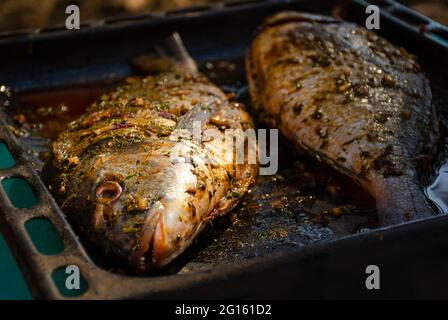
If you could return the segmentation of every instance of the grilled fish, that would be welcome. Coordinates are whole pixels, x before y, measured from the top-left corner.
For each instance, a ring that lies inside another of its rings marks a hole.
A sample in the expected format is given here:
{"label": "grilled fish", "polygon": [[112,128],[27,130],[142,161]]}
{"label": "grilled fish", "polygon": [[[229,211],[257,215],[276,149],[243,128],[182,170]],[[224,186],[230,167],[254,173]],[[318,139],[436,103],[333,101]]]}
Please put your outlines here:
{"label": "grilled fish", "polygon": [[[159,75],[136,79],[101,97],[78,119],[72,122],[53,144],[50,158],[43,171],[44,178],[65,214],[97,244],[109,254],[119,258],[134,271],[142,273],[164,266],[184,251],[211,219],[225,214],[234,208],[253,182],[258,165],[232,161],[225,157],[223,139],[225,129],[234,129],[237,133],[253,127],[252,119],[241,104],[229,102],[226,95],[202,75],[192,70],[190,61]],[[203,132],[215,132],[218,136],[196,138],[190,134],[196,122]]]}
{"label": "grilled fish", "polygon": [[246,66],[251,100],[260,117],[267,123],[276,127],[301,150],[305,150],[317,159],[324,161],[355,180],[376,199],[379,220],[384,226],[434,215],[427,203],[419,184],[419,176],[416,169],[418,161],[424,150],[437,140],[438,124],[433,108],[430,86],[415,59],[403,49],[398,49],[381,37],[353,24],[328,17],[292,12],[282,12],[266,20],[263,28],[253,41],[246,57]]}

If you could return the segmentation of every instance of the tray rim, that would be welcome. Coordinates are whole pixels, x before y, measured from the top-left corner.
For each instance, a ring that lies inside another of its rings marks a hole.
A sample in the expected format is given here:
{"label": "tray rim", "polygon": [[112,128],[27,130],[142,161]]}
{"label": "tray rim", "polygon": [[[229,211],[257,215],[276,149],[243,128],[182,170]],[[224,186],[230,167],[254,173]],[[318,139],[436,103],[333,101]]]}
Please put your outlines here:
{"label": "tray rim", "polygon": [[[308,257],[339,250],[345,246],[352,246],[356,244],[352,239],[361,239],[360,242],[370,241],[374,244],[384,242],[385,238],[402,237],[402,230],[416,232],[424,225],[428,228],[443,225],[448,225],[448,216],[437,216],[421,221],[415,221],[388,227],[376,229],[365,233],[350,235],[329,241],[315,244],[302,248],[296,248],[283,252],[275,252],[269,256],[255,257],[241,262],[236,265],[219,266],[219,270],[199,271],[192,274],[176,274],[152,278],[144,277],[144,280],[163,290],[150,292],[156,295],[171,292],[178,289],[185,290],[191,283],[202,282],[215,282],[239,273],[243,273],[252,267],[257,268],[261,265],[275,265],[284,260],[302,260]],[[10,236],[5,237],[9,247],[13,249],[16,260],[22,260],[23,256],[19,253],[24,248],[36,258],[36,263],[31,263],[26,259],[21,264],[21,268],[25,271],[27,283],[35,296],[44,298],[65,299],[54,287],[51,278],[40,270],[44,266],[48,265],[44,258],[52,259],[47,256],[42,257],[28,241],[15,243],[18,235],[27,240],[27,236],[19,225],[35,215],[30,210],[24,215],[17,217],[18,210],[3,200],[8,198],[0,187],[0,228]],[[6,130],[0,134],[0,140],[6,144],[13,154],[17,162],[14,168],[0,170],[0,180],[13,176],[22,176],[38,184],[42,182],[28,162],[25,153],[15,137],[10,131]],[[64,238],[64,244],[67,249],[67,240],[70,245],[67,251],[82,248],[76,255],[67,255],[63,261],[80,261],[81,270],[85,277],[85,272],[101,279],[106,277],[121,281],[123,276],[108,272],[95,266],[79,242],[75,233],[70,228],[65,228],[69,235],[68,239]],[[147,293],[146,288],[135,290],[121,296],[107,295],[105,286],[93,287],[82,295],[74,299],[95,298],[125,298],[142,297]],[[64,37],[72,31],[65,30],[51,34],[31,32],[31,39],[15,38],[0,39],[0,46],[15,42]],[[68,224],[51,196],[48,198],[48,190],[43,186],[47,194],[38,195],[46,200],[48,205],[56,211],[58,216],[54,227],[64,229],[63,224]],[[254,2],[258,5],[270,7],[273,3],[287,4],[301,1],[272,1],[268,0]],[[173,17],[158,17],[154,23],[168,23],[174,19],[182,19],[186,17],[181,15]],[[141,281],[142,277],[136,277],[124,276],[127,284],[132,286]],[[0,127],[7,126],[5,113],[0,109]],[[137,28],[139,24],[149,22],[126,22],[126,25]],[[250,11],[254,4],[250,3],[240,7]],[[368,2],[364,1],[352,0],[363,7]],[[205,13],[200,12],[186,18],[194,18]],[[105,27],[101,24],[94,24],[93,28]],[[164,280],[177,278],[176,283]],[[123,27],[115,24],[111,29]],[[114,284],[117,290],[122,286]],[[36,279],[41,281],[36,287]],[[241,10],[235,7],[228,10]],[[75,36],[83,36],[82,33]],[[52,262],[48,264],[54,266]]]}

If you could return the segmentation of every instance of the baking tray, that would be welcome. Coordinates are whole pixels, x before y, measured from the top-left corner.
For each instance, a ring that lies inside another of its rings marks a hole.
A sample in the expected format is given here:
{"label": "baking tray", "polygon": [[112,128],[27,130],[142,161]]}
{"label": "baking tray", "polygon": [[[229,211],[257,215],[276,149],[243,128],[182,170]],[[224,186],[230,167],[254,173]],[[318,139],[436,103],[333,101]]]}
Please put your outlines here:
{"label": "baking tray", "polygon": [[[12,206],[4,190],[0,189],[0,223],[3,233],[17,260],[35,298],[62,299],[67,298],[56,287],[52,278],[54,272],[64,266],[74,264],[79,266],[88,290],[72,299],[175,298],[331,298],[446,297],[448,257],[445,253],[448,245],[447,232],[448,216],[440,216],[425,220],[359,233],[287,250],[271,250],[260,256],[193,272],[163,274],[145,277],[137,277],[110,271],[101,266],[85,243],[81,242],[40,179],[22,142],[11,132],[9,118],[2,110],[0,140],[6,144],[16,161],[15,167],[0,170],[0,180],[16,177],[27,179],[40,203],[30,209],[20,209]],[[68,31],[63,27],[0,34],[0,83],[7,85],[10,90],[0,87],[2,103],[9,107],[14,104],[14,95],[57,88],[119,81],[135,72],[129,62],[131,58],[146,53],[171,32],[179,31],[190,53],[199,64],[209,61],[241,61],[244,53],[262,20],[278,11],[287,9],[327,14],[340,14],[348,20],[363,23],[365,7],[370,3],[363,1],[305,1],[261,1],[235,2],[132,17],[118,17],[95,22],[84,23],[80,31]],[[445,27],[392,1],[370,1],[380,7],[382,15],[380,33],[395,43],[418,55],[420,62],[430,78],[435,90],[443,91],[448,88],[446,69],[448,65],[448,33]],[[64,251],[54,255],[43,255],[37,251],[24,226],[27,221],[38,217],[50,220],[64,244]],[[381,268],[381,290],[370,291],[365,289],[366,267],[373,263]]]}

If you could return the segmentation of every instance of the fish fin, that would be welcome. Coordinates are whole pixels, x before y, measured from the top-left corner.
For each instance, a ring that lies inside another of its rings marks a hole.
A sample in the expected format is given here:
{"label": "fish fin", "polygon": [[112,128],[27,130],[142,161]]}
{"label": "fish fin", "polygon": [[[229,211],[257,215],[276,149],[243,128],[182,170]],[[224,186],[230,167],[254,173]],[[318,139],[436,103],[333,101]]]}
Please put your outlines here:
{"label": "fish fin", "polygon": [[390,177],[383,179],[374,189],[380,225],[386,226],[435,216],[436,214],[429,204],[419,183],[417,178],[403,175],[398,177]]}
{"label": "fish fin", "polygon": [[175,70],[189,76],[195,77],[198,73],[198,69],[196,64],[187,51],[179,34],[176,32],[171,34],[162,41],[162,43],[155,46],[155,53],[141,55],[133,58],[131,61],[132,66],[140,72],[145,74],[154,75]]}
{"label": "fish fin", "polygon": [[203,220],[205,221],[210,221],[218,217],[224,216],[234,209],[240,202],[242,198],[246,193],[254,182],[258,166],[259,165],[247,164],[242,164],[237,167],[239,179],[236,179],[230,187],[229,192],[235,193],[238,195],[229,197],[227,193],[223,198],[221,198],[216,205],[214,210]]}
{"label": "fish fin", "polygon": [[156,54],[146,54],[144,55],[138,56],[131,59],[131,64],[137,71],[146,75],[156,75],[161,73],[166,72],[172,71],[175,67],[172,61],[166,58],[161,57]]}
{"label": "fish fin", "polygon": [[164,40],[162,45],[156,46],[156,50],[159,55],[167,59],[171,60],[175,67],[176,67],[183,72],[191,76],[195,76],[198,74],[198,70],[197,66],[195,62],[189,54],[178,32],[175,32],[171,34]]}

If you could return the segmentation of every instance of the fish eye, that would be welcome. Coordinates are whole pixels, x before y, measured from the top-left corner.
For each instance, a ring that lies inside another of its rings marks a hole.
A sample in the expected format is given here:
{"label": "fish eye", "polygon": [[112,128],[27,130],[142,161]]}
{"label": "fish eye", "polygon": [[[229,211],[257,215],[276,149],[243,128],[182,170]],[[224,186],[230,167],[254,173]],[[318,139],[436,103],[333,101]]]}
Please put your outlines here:
{"label": "fish eye", "polygon": [[96,188],[96,195],[99,200],[102,200],[108,202],[112,202],[118,199],[122,193],[122,188],[120,184],[118,182],[114,181],[106,181],[104,182]]}

